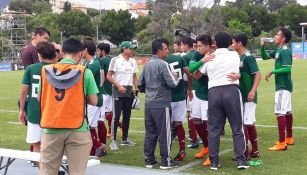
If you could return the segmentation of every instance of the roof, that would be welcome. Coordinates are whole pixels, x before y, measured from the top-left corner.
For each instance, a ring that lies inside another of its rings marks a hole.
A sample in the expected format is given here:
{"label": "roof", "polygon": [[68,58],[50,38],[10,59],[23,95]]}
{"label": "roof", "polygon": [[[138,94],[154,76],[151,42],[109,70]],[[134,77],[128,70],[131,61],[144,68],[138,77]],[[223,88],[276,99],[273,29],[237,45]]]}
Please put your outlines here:
{"label": "roof", "polygon": [[139,3],[135,5],[130,8],[129,10],[134,10],[147,9],[147,4],[145,3]]}

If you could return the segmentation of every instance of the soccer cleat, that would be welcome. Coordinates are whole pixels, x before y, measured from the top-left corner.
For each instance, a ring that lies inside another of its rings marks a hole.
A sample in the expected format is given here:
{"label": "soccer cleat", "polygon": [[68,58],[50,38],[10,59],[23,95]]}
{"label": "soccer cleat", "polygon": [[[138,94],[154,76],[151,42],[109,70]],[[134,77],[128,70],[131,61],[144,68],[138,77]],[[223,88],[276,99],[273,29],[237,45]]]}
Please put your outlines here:
{"label": "soccer cleat", "polygon": [[124,140],[121,142],[121,146],[134,146],[137,144],[129,139],[126,140]]}
{"label": "soccer cleat", "polygon": [[237,168],[240,170],[246,169],[249,168],[249,167],[248,163],[244,160],[237,160]]}
{"label": "soccer cleat", "polygon": [[218,162],[211,162],[211,164],[210,169],[216,171],[217,171],[220,166]]}
{"label": "soccer cleat", "polygon": [[260,155],[259,151],[254,151],[249,153],[250,157],[255,158],[259,158],[260,156]]}
{"label": "soccer cleat", "polygon": [[273,151],[282,151],[287,150],[287,144],[284,142],[278,142],[277,144],[272,147],[268,148],[268,150]]}
{"label": "soccer cleat", "polygon": [[113,151],[119,150],[118,145],[117,147],[117,142],[114,140],[112,140],[110,144],[110,149]]}
{"label": "soccer cleat", "polygon": [[188,145],[186,146],[189,148],[198,148],[199,146],[198,142],[194,142],[196,143],[191,143]]}
{"label": "soccer cleat", "polygon": [[195,154],[195,158],[198,158],[199,159],[204,157],[208,152],[208,147],[203,147],[199,153]]}
{"label": "soccer cleat", "polygon": [[210,162],[209,156],[203,163],[204,166],[210,166],[211,164],[211,160]]}
{"label": "soccer cleat", "polygon": [[58,171],[58,175],[65,175],[65,171]]}
{"label": "soccer cleat", "polygon": [[286,138],[285,140],[287,145],[294,145],[294,142],[293,137],[289,137],[291,138]]}
{"label": "soccer cleat", "polygon": [[148,168],[152,168],[158,164],[159,163],[155,160],[149,160],[145,159],[145,167]]}
{"label": "soccer cleat", "polygon": [[186,151],[185,150],[181,150],[181,152],[180,150],[174,159],[175,161],[179,161],[183,160],[186,156]]}

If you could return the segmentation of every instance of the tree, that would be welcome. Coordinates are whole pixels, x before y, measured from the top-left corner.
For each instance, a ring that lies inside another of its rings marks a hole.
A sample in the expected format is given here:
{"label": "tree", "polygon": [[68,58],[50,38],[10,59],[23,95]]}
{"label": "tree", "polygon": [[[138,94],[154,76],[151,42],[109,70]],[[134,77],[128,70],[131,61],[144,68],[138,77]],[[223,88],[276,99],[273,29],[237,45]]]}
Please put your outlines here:
{"label": "tree", "polygon": [[50,40],[52,41],[59,42],[60,40],[60,31],[59,26],[57,22],[60,15],[55,13],[43,13],[45,14],[40,14],[30,19],[27,25],[27,30],[29,31],[33,31],[38,27],[43,27],[47,28],[50,32],[51,33]]}
{"label": "tree", "polygon": [[307,8],[306,6],[302,6],[298,4],[293,4],[279,10],[278,17],[278,25],[281,26],[289,26],[291,30],[294,30],[296,35],[301,35],[301,27],[299,24],[302,22],[306,22],[307,20]]}
{"label": "tree", "polygon": [[267,10],[274,11],[275,11],[287,6],[293,4],[297,4],[296,0],[266,0],[266,4],[264,5],[269,9]]}
{"label": "tree", "polygon": [[94,34],[94,31],[93,24],[89,16],[81,11],[79,10],[72,10],[70,11],[61,13],[57,19],[57,23],[59,26],[60,31],[64,31],[63,35],[66,37],[82,35],[85,36],[90,36]]}
{"label": "tree", "polygon": [[232,35],[244,32],[248,37],[248,38],[252,38],[252,29],[250,25],[245,23],[241,23],[241,22],[235,19],[228,21],[228,28],[225,30]]}
{"label": "tree", "polygon": [[71,10],[72,8],[71,3],[67,1],[64,3],[63,11],[64,9],[64,12],[67,12]]}
{"label": "tree", "polygon": [[145,29],[146,29],[147,25],[151,22],[151,18],[148,14],[148,16],[140,16],[136,19],[135,24],[136,33],[137,33]]}
{"label": "tree", "polygon": [[92,8],[88,8],[90,9],[87,9],[87,14],[92,17],[94,17],[100,15],[100,11]]}
{"label": "tree", "polygon": [[32,12],[36,14],[39,14],[52,12],[52,8],[51,8],[52,6],[49,2],[45,1],[36,1],[38,2],[32,3]]}
{"label": "tree", "polygon": [[31,0],[12,0],[10,4],[9,5],[9,9],[12,10],[22,12],[28,13],[32,13],[32,11],[31,4],[32,4]]}
{"label": "tree", "polygon": [[131,19],[131,15],[128,10],[122,11],[124,10],[120,10],[117,12],[114,10],[112,10],[108,12],[101,18],[100,30],[101,29],[103,35],[107,36],[111,42],[118,45],[121,42],[126,40],[129,41],[131,40],[135,33],[135,19]]}

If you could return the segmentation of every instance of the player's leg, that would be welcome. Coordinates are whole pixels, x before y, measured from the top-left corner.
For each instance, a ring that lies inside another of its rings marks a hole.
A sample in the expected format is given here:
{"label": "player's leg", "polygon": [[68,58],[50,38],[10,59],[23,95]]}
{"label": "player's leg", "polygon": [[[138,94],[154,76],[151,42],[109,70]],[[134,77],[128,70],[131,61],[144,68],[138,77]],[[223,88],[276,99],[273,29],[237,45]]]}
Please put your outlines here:
{"label": "player's leg", "polygon": [[287,148],[287,146],[285,140],[286,122],[286,118],[285,117],[287,113],[287,110],[285,100],[286,102],[285,95],[285,91],[284,90],[280,90],[275,92],[275,114],[277,118],[278,129],[279,139],[274,146],[273,146],[267,149],[273,151],[277,151],[286,150]]}
{"label": "player's leg", "polygon": [[185,114],[186,110],[186,104],[185,99],[184,101],[174,102],[171,103],[172,107],[172,115],[173,125],[177,134],[178,138],[179,147],[179,151],[175,158],[173,158],[177,161],[180,161],[184,159],[186,157],[185,144],[185,131],[182,123],[185,119],[186,118]]}

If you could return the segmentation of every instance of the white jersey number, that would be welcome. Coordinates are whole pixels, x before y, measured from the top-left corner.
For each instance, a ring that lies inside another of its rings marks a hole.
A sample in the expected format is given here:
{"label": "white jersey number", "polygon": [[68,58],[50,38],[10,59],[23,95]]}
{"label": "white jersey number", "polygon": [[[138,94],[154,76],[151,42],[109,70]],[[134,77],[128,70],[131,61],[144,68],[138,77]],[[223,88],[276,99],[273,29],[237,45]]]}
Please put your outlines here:
{"label": "white jersey number", "polygon": [[[39,84],[37,83],[32,83],[32,87],[30,88],[32,88],[31,92],[32,90],[31,97],[36,98],[38,97],[38,88]],[[33,75],[33,80],[36,79],[36,80],[40,80],[40,75]]]}
{"label": "white jersey number", "polygon": [[179,79],[180,81],[183,77],[182,76],[181,68],[179,68],[175,69],[174,67],[180,64],[179,63],[178,61],[174,62],[169,64],[171,71],[172,72],[177,72],[179,76],[178,80]]}

